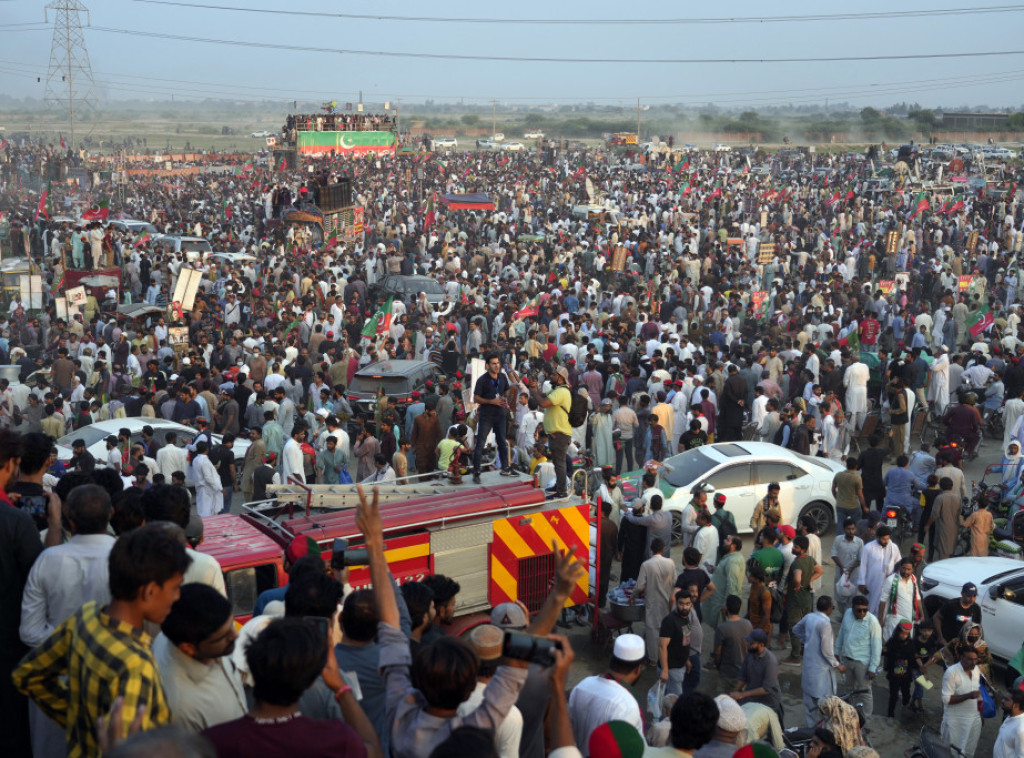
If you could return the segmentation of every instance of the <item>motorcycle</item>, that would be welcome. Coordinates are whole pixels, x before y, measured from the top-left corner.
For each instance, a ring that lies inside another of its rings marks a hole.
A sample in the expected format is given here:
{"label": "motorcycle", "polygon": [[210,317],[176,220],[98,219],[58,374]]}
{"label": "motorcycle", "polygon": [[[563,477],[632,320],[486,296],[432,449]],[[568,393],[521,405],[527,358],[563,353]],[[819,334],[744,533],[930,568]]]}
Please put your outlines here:
{"label": "motorcycle", "polygon": [[906,758],[954,758],[964,755],[959,750],[945,742],[941,736],[940,732],[930,725],[924,725],[920,731],[917,744],[912,747],[906,754]]}
{"label": "motorcycle", "polygon": [[[786,747],[780,753],[780,757],[787,751],[796,758],[803,758],[807,755],[814,738],[816,728],[821,727],[828,728],[829,720],[825,719],[813,727],[793,727],[783,731],[783,739]],[[870,690],[864,688],[851,691],[845,695],[839,696],[839,699],[856,709],[862,744],[871,746],[866,738],[864,707],[863,702],[859,701],[863,695]]]}
{"label": "motorcycle", "polygon": [[906,508],[897,504],[884,506],[882,522],[891,530],[891,538],[894,544],[900,546],[907,537],[913,530],[912,520]]}

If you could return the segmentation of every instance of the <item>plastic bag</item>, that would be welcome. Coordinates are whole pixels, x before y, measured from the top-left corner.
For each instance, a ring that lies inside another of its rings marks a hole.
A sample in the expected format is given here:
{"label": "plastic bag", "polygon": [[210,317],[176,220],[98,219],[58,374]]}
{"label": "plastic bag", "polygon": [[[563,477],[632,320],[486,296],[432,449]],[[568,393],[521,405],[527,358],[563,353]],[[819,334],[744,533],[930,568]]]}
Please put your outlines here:
{"label": "plastic bag", "polygon": [[339,484],[349,484],[354,483],[350,473],[348,472],[347,468],[340,468],[339,471]]}
{"label": "plastic bag", "polygon": [[665,691],[665,683],[659,679],[648,691],[647,700],[647,712],[651,715],[650,722],[656,722],[662,718],[662,710]]}
{"label": "plastic bag", "polygon": [[844,599],[851,598],[857,594],[857,587],[851,578],[848,572],[843,572],[842,576],[839,582],[836,586],[836,592],[837,596]]}
{"label": "plastic bag", "polygon": [[980,687],[981,701],[979,704],[979,710],[983,719],[991,719],[996,717],[998,712],[994,696],[986,683],[982,683]]}

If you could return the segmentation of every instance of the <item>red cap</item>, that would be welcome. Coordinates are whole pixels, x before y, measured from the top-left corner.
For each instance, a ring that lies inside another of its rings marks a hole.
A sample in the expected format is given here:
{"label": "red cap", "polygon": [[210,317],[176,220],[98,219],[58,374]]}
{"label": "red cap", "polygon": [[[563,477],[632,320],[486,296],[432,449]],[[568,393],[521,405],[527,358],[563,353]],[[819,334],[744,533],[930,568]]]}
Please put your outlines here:
{"label": "red cap", "polygon": [[778,530],[788,538],[792,540],[796,536],[796,532],[794,527],[790,525],[783,525]]}

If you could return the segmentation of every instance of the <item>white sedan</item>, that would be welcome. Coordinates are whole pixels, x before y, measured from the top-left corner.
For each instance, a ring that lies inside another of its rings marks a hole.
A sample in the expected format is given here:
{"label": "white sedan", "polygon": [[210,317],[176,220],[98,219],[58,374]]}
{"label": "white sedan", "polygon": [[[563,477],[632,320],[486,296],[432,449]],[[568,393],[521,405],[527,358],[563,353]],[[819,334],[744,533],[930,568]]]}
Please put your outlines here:
{"label": "white sedan", "polygon": [[521,142],[513,141],[511,142],[506,142],[501,145],[501,150],[508,152],[517,152],[522,151],[526,148]]}
{"label": "white sedan", "polygon": [[981,623],[986,641],[993,655],[1003,660],[1011,660],[1021,648],[1024,625],[1024,562],[1007,557],[958,557],[930,563],[925,567],[920,584],[927,616],[932,616],[946,600],[960,597],[963,584],[973,582],[978,588],[977,602],[981,609]]}
{"label": "white sedan", "polygon": [[801,516],[810,515],[816,520],[819,533],[825,534],[834,523],[835,503],[831,490],[834,475],[845,469],[842,465],[829,459],[805,456],[771,443],[744,441],[720,443],[699,447],[668,458],[666,462],[673,470],[661,476],[661,488],[667,498],[664,507],[673,513],[673,542],[679,542],[682,537],[682,511],[692,498],[694,488],[708,484],[726,496],[726,508],[732,512],[739,532],[748,533],[752,531],[749,525],[755,507],[766,494],[769,483],[779,482],[783,524],[795,524]]}
{"label": "white sedan", "polygon": [[[105,441],[108,436],[117,436],[121,428],[129,429],[132,444],[142,442],[142,428],[148,425],[153,428],[155,438],[161,446],[166,445],[165,435],[173,430],[177,435],[177,446],[184,447],[193,441],[197,433],[196,429],[177,423],[161,419],[138,417],[131,417],[97,422],[67,434],[56,441],[58,460],[69,461],[73,456],[72,446],[75,440],[82,439],[88,451],[96,460],[97,466],[104,467],[107,456]],[[250,443],[249,439],[237,438],[232,448],[236,462],[237,474],[241,474],[241,466]],[[219,444],[222,436],[214,434],[213,438],[214,444]],[[170,483],[169,473],[166,478]]]}

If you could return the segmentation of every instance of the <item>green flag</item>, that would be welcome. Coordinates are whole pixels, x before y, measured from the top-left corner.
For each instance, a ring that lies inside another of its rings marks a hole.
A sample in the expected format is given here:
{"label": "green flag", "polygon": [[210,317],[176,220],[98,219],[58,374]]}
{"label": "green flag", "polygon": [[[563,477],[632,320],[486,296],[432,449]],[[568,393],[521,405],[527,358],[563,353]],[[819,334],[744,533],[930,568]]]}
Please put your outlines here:
{"label": "green flag", "polygon": [[393,301],[393,297],[389,297],[387,301],[379,308],[371,319],[365,324],[361,334],[371,339],[382,333],[386,332],[390,327]]}
{"label": "green flag", "polygon": [[976,338],[994,323],[994,317],[990,308],[986,304],[970,315],[966,323],[971,336]]}

